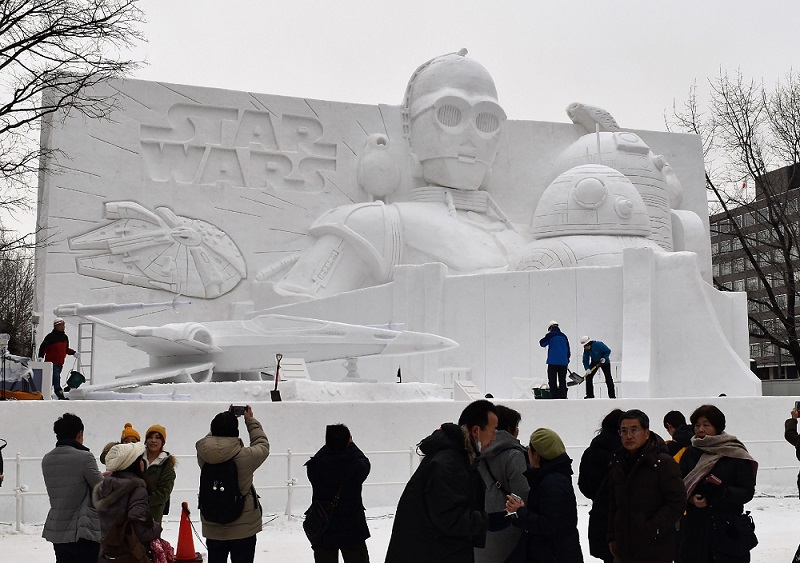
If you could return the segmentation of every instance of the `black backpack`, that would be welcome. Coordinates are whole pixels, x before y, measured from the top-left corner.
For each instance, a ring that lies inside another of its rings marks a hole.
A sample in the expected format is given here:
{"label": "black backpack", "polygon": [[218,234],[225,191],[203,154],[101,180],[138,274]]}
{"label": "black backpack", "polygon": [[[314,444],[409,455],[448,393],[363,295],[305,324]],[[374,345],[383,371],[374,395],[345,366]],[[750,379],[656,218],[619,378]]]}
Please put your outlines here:
{"label": "black backpack", "polygon": [[220,524],[227,524],[239,518],[243,510],[246,495],[242,495],[238,483],[238,471],[233,458],[224,462],[216,464],[207,463],[202,467],[200,477],[200,485],[198,499],[198,507],[203,518],[207,521]]}

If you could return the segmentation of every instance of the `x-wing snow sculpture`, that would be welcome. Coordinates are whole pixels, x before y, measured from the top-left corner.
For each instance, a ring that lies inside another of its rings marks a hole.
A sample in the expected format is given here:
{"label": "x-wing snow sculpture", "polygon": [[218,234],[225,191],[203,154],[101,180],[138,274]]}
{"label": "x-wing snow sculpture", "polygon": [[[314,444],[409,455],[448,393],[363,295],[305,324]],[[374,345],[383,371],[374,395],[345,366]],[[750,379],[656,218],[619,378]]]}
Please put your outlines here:
{"label": "x-wing snow sculpture", "polygon": [[77,317],[94,324],[94,334],[107,340],[116,340],[147,353],[150,358],[150,366],[119,377],[113,382],[88,385],[74,391],[77,395],[92,391],[140,385],[160,381],[193,381],[228,380],[242,373],[256,373],[271,365],[276,352],[288,357],[299,357],[311,362],[377,355],[402,355],[442,351],[458,346],[455,341],[434,334],[395,330],[284,315],[267,314],[244,320],[173,323],[157,326],[119,326],[95,316],[126,310],[163,306],[169,303],[147,304],[142,303],[85,305],[77,303],[57,306],[53,314],[62,317]]}

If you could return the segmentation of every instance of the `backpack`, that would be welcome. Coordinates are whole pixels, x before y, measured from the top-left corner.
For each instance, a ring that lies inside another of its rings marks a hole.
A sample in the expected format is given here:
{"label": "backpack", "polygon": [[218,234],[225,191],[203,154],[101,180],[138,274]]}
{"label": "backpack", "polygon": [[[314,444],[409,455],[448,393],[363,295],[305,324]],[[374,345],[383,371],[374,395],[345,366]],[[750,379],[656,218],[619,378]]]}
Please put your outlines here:
{"label": "backpack", "polygon": [[221,524],[227,524],[239,518],[243,511],[246,495],[242,495],[238,483],[238,471],[233,458],[224,462],[216,464],[207,463],[202,467],[200,477],[200,485],[198,499],[198,507],[202,516],[206,521]]}

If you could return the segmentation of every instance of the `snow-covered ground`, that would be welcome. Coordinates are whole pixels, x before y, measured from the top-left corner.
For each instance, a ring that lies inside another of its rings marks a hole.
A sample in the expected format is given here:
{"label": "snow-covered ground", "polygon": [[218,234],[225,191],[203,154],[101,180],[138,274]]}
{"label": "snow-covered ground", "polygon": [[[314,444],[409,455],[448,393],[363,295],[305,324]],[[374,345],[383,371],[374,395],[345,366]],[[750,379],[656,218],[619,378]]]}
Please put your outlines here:
{"label": "snow-covered ground", "polygon": [[[789,563],[800,541],[797,512],[800,508],[800,501],[796,498],[779,498],[757,497],[745,507],[751,511],[756,522],[756,530],[760,543],[752,553],[752,563]],[[255,561],[266,563],[283,562],[300,563],[313,562],[313,554],[303,533],[300,519],[273,514],[265,515],[263,531],[259,534]],[[51,544],[41,538],[41,526],[25,526],[22,533],[16,533],[10,524],[0,524],[0,552],[4,563],[52,563],[54,558]],[[367,511],[368,521],[372,536],[367,543],[371,560],[375,563],[383,561],[389,541],[393,521],[394,507],[373,508]],[[579,527],[581,534],[581,541],[586,562],[599,561],[589,556],[586,536],[589,506],[585,504],[579,506]],[[178,520],[165,521],[164,537],[176,547],[178,532]],[[194,537],[194,548],[203,553],[202,538]],[[198,533],[201,526],[196,522]]]}

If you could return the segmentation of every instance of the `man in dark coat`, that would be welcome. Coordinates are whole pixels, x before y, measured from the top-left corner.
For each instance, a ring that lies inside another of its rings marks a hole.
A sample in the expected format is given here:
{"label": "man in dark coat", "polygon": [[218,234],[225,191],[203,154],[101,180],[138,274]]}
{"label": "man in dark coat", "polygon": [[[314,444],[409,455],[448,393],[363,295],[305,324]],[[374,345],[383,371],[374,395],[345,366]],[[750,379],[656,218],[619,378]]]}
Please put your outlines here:
{"label": "man in dark coat", "polygon": [[330,524],[317,545],[313,545],[315,563],[337,563],[340,550],[345,563],[369,563],[369,558],[365,540],[370,537],[362,499],[362,485],[370,473],[371,465],[368,459],[354,443],[348,427],[342,424],[327,425],[326,432],[326,443],[306,464],[308,478],[312,486],[313,494],[312,500],[328,505],[338,495],[337,505],[330,517]]}
{"label": "man in dark coat", "polygon": [[[525,531],[527,540],[525,559],[518,557],[519,553],[515,552],[513,561],[533,563],[584,563],[577,527],[578,520],[576,499],[572,483],[572,461],[566,453],[566,448],[557,433],[550,429],[539,428],[530,435],[528,453],[532,467],[524,473],[531,487],[526,502],[522,503],[510,496],[507,502],[507,511],[518,516],[513,519],[503,517]],[[492,522],[496,521],[496,514],[492,514]]]}
{"label": "man in dark coat", "polygon": [[[798,435],[798,416],[799,414],[797,408],[793,408],[791,412],[791,417],[785,421],[785,431],[784,436],[787,441],[795,447],[797,460],[800,461],[800,435]],[[799,472],[797,482],[799,493],[800,491],[800,474]]]}
{"label": "man in dark coat", "polygon": [[609,546],[618,563],[646,561],[653,563],[674,561],[677,537],[675,525],[681,517],[686,506],[686,491],[678,465],[668,453],[663,439],[649,430],[649,418],[641,410],[629,410],[621,415],[619,425],[623,448],[615,456],[612,468],[609,504]]}
{"label": "man in dark coat", "polygon": [[481,449],[489,446],[494,441],[498,421],[494,404],[485,400],[478,400],[468,405],[461,414],[458,424],[447,423],[419,443],[418,448],[425,456],[407,484],[399,501],[386,557],[386,563],[470,563],[474,561],[473,547],[483,547],[488,526],[488,516],[484,509],[484,488],[475,461]]}
{"label": "man in dark coat", "polygon": [[548,348],[547,359],[546,361],[547,365],[548,385],[553,399],[567,399],[567,393],[566,378],[571,355],[569,343],[567,336],[561,331],[556,321],[552,321],[548,324],[547,333],[539,342],[540,346]]}

